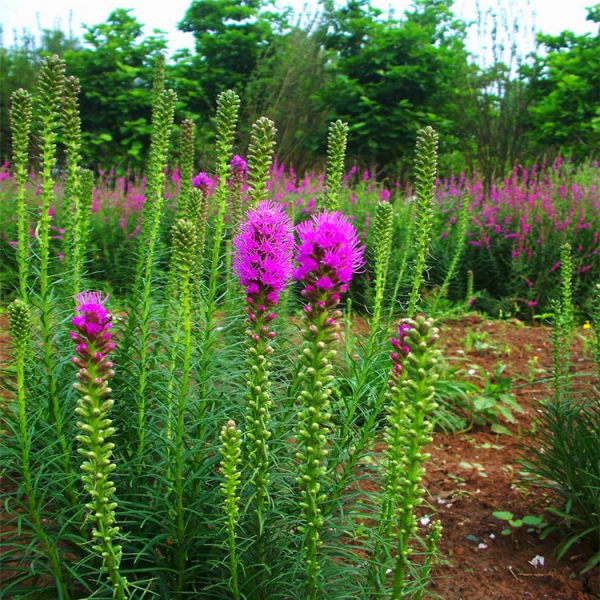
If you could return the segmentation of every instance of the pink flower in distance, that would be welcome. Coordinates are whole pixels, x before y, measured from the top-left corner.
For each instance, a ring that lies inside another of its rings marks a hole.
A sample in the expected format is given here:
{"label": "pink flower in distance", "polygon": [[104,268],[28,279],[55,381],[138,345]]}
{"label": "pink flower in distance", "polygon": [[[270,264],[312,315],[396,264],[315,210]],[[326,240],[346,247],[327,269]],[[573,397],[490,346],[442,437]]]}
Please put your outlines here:
{"label": "pink flower in distance", "polygon": [[192,184],[195,188],[199,188],[202,192],[206,193],[209,189],[211,185],[211,178],[207,173],[201,172],[196,175],[196,176],[192,178]]}

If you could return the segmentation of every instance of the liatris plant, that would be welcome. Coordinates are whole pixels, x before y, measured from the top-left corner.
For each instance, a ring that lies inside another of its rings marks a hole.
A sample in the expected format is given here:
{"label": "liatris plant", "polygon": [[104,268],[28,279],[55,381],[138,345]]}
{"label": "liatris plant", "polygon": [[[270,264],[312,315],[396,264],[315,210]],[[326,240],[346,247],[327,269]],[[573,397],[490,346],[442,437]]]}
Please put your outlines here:
{"label": "liatris plant", "polygon": [[241,452],[241,432],[237,429],[234,420],[229,420],[227,424],[223,426],[220,434],[221,471],[224,480],[221,484],[221,489],[224,497],[223,506],[226,518],[228,542],[229,565],[231,578],[231,590],[234,600],[239,600],[240,596],[238,580],[238,566],[236,536],[236,531],[239,515],[239,495]]}
{"label": "liatris plant", "polygon": [[416,182],[415,193],[417,199],[416,214],[416,253],[415,264],[413,268],[413,280],[407,313],[409,317],[414,316],[420,295],[429,247],[431,239],[431,232],[433,216],[433,204],[435,197],[435,182],[437,170],[437,155],[438,135],[430,126],[418,132],[416,150],[415,173]]}
{"label": "liatris plant", "polygon": [[29,424],[28,409],[26,400],[25,377],[26,356],[29,349],[31,330],[31,325],[29,311],[26,304],[21,299],[17,299],[8,306],[9,327],[14,346],[14,351],[16,371],[17,408],[19,425],[18,436],[21,453],[21,471],[23,478],[23,488],[31,521],[35,532],[47,557],[57,588],[65,599],[70,597],[62,569],[59,553],[54,541],[48,534],[42,519],[42,506],[40,497],[36,490],[31,464],[31,446],[32,442]]}
{"label": "liatris plant", "polygon": [[257,519],[256,548],[256,564],[263,564],[265,560],[265,548],[264,529],[265,511],[268,500],[269,470],[271,463],[269,455],[270,421],[270,401],[269,381],[270,365],[269,356],[273,351],[271,341],[275,335],[271,325],[276,316],[273,310],[292,273],[292,255],[294,246],[293,225],[281,206],[264,201],[248,213],[233,243],[235,249],[233,268],[245,290],[246,298],[247,330],[248,342],[247,407],[246,428],[249,449],[247,465],[253,490],[254,508]]}
{"label": "liatris plant", "polygon": [[343,174],[348,132],[348,124],[338,120],[330,125],[328,139],[327,181],[327,186],[325,196],[325,206],[327,210],[337,210],[339,203],[339,192]]}
{"label": "liatris plant", "polygon": [[319,597],[319,566],[318,551],[321,544],[320,536],[324,523],[321,506],[325,499],[321,489],[326,471],[327,437],[331,428],[329,408],[331,390],[329,386],[333,378],[331,360],[336,351],[330,346],[339,336],[338,331],[341,312],[336,308],[353,275],[362,264],[364,248],[360,246],[356,230],[343,214],[322,212],[297,226],[299,241],[297,257],[298,267],[293,276],[304,284],[302,295],[307,303],[305,307],[303,336],[305,341],[301,358],[300,389],[299,398],[301,405],[298,436],[300,466],[301,506],[304,522],[307,598],[314,600]]}
{"label": "liatris plant", "polygon": [[11,96],[11,107],[10,118],[13,137],[13,153],[14,171],[18,186],[17,197],[17,258],[20,296],[23,301],[27,303],[28,257],[28,243],[27,234],[28,220],[27,207],[25,203],[25,185],[27,180],[28,154],[28,148],[32,114],[32,97],[26,90],[18,89]]}
{"label": "liatris plant", "polygon": [[423,491],[420,484],[424,471],[422,464],[429,456],[421,451],[422,446],[430,442],[433,425],[429,417],[436,406],[433,386],[438,376],[436,372],[440,354],[435,348],[438,332],[431,320],[421,315],[414,319],[406,319],[400,324],[397,337],[391,339],[394,350],[390,355],[393,366],[390,372],[388,398],[388,423],[385,433],[387,446],[385,462],[385,486],[382,523],[387,553],[394,550],[393,583],[390,599],[399,600],[405,593],[407,582],[406,577],[410,563],[410,543],[416,531],[415,509],[419,504]]}
{"label": "liatris plant", "polygon": [[120,530],[115,524],[115,511],[117,504],[114,499],[115,486],[109,477],[116,466],[111,460],[114,444],[107,439],[115,433],[108,415],[114,401],[108,397],[111,391],[107,381],[113,373],[113,365],[109,358],[110,351],[114,348],[110,332],[112,317],[104,305],[107,299],[97,292],[83,292],[76,297],[75,317],[71,320],[77,331],[70,334],[76,345],[76,356],[72,360],[79,369],[75,386],[80,395],[75,413],[82,419],[76,423],[81,432],[77,437],[79,452],[85,459],[81,466],[83,486],[92,500],[86,504],[89,518],[95,524],[92,534],[94,543],[93,548],[102,558],[103,567],[107,572],[113,587],[113,597],[119,600],[125,600],[127,583],[120,573],[121,547],[116,541]]}
{"label": "liatris plant", "polygon": [[252,127],[250,145],[248,151],[248,168],[249,190],[248,190],[250,206],[255,207],[262,201],[266,199],[267,191],[266,186],[273,157],[276,130],[273,122],[269,119],[265,117],[261,117]]}

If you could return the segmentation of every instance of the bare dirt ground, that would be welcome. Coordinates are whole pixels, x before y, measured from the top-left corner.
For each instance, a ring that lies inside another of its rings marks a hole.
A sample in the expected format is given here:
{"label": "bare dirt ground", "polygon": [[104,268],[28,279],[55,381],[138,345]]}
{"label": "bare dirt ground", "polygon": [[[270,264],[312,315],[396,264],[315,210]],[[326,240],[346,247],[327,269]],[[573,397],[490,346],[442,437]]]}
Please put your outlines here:
{"label": "bare dirt ground", "polygon": [[[543,327],[526,327],[517,322],[488,321],[476,316],[470,316],[458,321],[446,322],[441,328],[441,344],[447,348],[447,356],[464,357],[465,365],[479,365],[492,375],[498,362],[508,365],[502,376],[512,377],[512,391],[526,414],[517,415],[517,423],[508,426],[513,436],[493,434],[488,427],[474,428],[468,432],[451,435],[437,433],[428,451],[432,454],[427,466],[426,484],[428,491],[428,500],[444,527],[441,549],[446,559],[436,570],[433,591],[445,600],[511,600],[515,599],[588,600],[600,598],[600,567],[579,576],[587,549],[577,544],[563,560],[557,561],[553,554],[558,538],[550,537],[541,542],[536,532],[527,532],[525,527],[514,529],[512,535],[501,535],[507,524],[492,516],[493,511],[511,511],[517,518],[528,514],[544,516],[543,503],[540,496],[527,490],[520,482],[518,457],[523,448],[535,443],[532,428],[538,403],[551,394],[552,348],[550,329]],[[575,337],[572,354],[573,369],[576,373],[593,372],[593,364],[580,336]],[[490,340],[489,347],[464,353],[465,339],[468,335]],[[532,381],[530,359],[537,355],[537,370]],[[543,557],[543,565],[534,566],[536,557]]]}

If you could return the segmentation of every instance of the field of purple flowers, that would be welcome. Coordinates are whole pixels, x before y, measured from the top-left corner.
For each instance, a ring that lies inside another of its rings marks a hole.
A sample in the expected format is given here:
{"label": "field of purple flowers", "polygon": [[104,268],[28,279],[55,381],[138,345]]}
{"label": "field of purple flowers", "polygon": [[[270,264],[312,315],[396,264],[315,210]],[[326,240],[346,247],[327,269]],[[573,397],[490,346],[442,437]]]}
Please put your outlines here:
{"label": "field of purple flowers", "polygon": [[[478,175],[463,174],[437,180],[430,266],[426,283],[429,296],[436,296],[458,245],[466,245],[447,292],[452,302],[465,302],[496,315],[513,315],[528,319],[547,311],[558,287],[561,245],[568,240],[573,250],[575,296],[579,310],[589,311],[591,289],[600,271],[600,167],[597,161],[579,167],[558,159],[549,165],[514,168],[510,176],[496,183],[487,191]],[[91,207],[88,258],[94,261],[93,277],[123,293],[131,279],[131,251],[141,230],[142,213],[146,200],[146,177],[129,173],[122,175],[100,170],[96,176]],[[410,185],[397,182],[379,182],[367,171],[360,172],[355,165],[344,174],[339,204],[365,240],[369,238],[371,218],[379,201],[389,201],[394,209],[393,250],[390,258],[392,272],[413,259],[405,245],[413,216],[413,192]],[[299,176],[293,168],[274,163],[266,186],[269,197],[285,206],[295,223],[317,212],[325,192],[325,173],[311,172]],[[16,223],[14,200],[16,183],[6,162],[0,170],[0,256],[8,271],[15,269]],[[60,262],[64,254],[63,237],[66,216],[58,186],[56,203],[51,207],[51,245],[54,257]],[[164,238],[174,219],[181,181],[179,168],[166,172],[166,217],[162,226]],[[193,180],[193,186],[205,185],[210,198],[217,184],[216,176],[200,172]],[[369,296],[373,269],[368,263],[357,300],[358,307]],[[39,187],[33,174],[28,185],[28,200],[33,216],[39,203]],[[459,231],[461,206],[464,200],[468,206],[464,231]],[[246,202],[248,185],[242,169],[241,182],[242,202]],[[400,299],[408,282],[400,281]],[[32,238],[36,235],[33,220],[29,232]],[[469,289],[469,271],[472,275],[473,288]],[[4,284],[2,294],[7,297],[9,290]]]}

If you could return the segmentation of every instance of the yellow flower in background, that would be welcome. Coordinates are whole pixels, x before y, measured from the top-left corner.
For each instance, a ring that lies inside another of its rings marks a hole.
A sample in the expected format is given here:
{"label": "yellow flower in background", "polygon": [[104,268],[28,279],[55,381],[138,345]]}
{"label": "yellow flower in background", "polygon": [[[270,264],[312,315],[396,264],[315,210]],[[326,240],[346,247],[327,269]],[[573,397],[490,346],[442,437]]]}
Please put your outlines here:
{"label": "yellow flower in background", "polygon": [[589,320],[585,322],[583,326],[582,326],[584,330],[587,330],[591,328],[591,324],[590,324]]}

